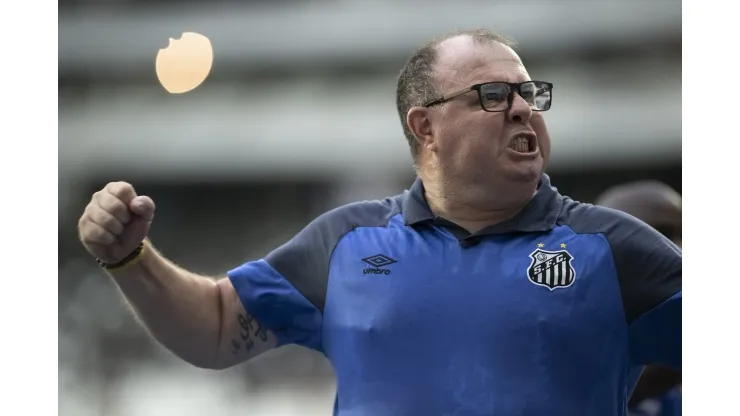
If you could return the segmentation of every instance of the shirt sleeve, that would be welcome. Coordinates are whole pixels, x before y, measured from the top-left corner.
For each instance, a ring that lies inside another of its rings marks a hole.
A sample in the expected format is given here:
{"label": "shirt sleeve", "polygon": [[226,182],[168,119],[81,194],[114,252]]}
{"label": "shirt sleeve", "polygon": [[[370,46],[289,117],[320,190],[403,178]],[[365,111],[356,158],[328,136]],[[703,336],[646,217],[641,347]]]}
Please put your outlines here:
{"label": "shirt sleeve", "polygon": [[317,218],[286,243],[261,259],[247,262],[226,273],[247,312],[263,326],[277,335],[278,345],[296,344],[322,352],[322,323],[331,254],[339,240],[354,227],[342,208],[338,208]]}
{"label": "shirt sleeve", "polygon": [[665,365],[680,371],[681,367],[682,323],[682,252],[674,243],[646,224],[630,215],[604,208],[595,208],[606,211],[601,216],[604,220],[604,234],[612,251],[620,285],[622,298],[629,330],[629,345],[632,364],[638,366],[653,364]]}

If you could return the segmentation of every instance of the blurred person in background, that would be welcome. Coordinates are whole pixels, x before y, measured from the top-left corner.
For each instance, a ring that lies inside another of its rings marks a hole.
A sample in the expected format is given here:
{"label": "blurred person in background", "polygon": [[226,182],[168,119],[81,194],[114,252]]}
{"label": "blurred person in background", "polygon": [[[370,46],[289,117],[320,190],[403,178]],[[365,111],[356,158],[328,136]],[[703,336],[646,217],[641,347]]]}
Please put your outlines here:
{"label": "blurred person in background", "polygon": [[[598,205],[622,211],[642,220],[672,241],[680,247],[682,240],[682,220],[681,195],[668,185],[655,180],[643,180],[623,184],[609,188],[594,201]],[[681,372],[662,366],[651,365],[644,368],[629,401],[630,414],[634,416],[677,416],[681,414]],[[639,375],[641,368],[635,370],[635,376]]]}
{"label": "blurred person in background", "polygon": [[[681,252],[657,231],[619,212],[576,202],[559,194],[544,172],[552,147],[543,114],[551,106],[553,84],[532,79],[507,38],[484,30],[457,32],[432,41],[415,52],[401,71],[397,87],[397,108],[418,177],[407,192],[381,200],[352,203],[318,216],[292,239],[260,260],[246,261],[218,280],[183,270],[157,251],[147,237],[155,210],[154,201],[124,182],[113,182],[95,194],[78,222],[81,242],[110,275],[153,337],[176,355],[198,367],[220,369],[234,366],[270,349],[287,344],[297,344],[326,354],[337,376],[335,415],[433,414],[482,415],[624,415],[628,368],[657,363],[681,367]],[[198,235],[189,242],[198,247]]]}

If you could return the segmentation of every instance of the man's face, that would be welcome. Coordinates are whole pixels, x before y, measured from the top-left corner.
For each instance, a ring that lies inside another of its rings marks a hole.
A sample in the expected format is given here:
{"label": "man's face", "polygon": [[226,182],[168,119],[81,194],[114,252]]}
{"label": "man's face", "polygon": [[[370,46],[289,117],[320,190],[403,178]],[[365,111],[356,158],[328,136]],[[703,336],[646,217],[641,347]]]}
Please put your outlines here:
{"label": "man's face", "polygon": [[[431,138],[427,148],[433,149],[439,168],[447,174],[455,175],[472,184],[486,184],[506,182],[536,184],[546,165],[550,152],[550,140],[542,112],[532,112],[529,104],[516,92],[509,110],[495,113],[485,111],[481,108],[478,92],[472,91],[429,110]],[[520,59],[512,49],[501,44],[479,45],[466,36],[448,40],[440,44],[435,74],[441,94],[447,94],[479,83],[497,81],[517,83],[531,80]],[[523,133],[534,134],[527,152],[516,151],[515,137]]]}

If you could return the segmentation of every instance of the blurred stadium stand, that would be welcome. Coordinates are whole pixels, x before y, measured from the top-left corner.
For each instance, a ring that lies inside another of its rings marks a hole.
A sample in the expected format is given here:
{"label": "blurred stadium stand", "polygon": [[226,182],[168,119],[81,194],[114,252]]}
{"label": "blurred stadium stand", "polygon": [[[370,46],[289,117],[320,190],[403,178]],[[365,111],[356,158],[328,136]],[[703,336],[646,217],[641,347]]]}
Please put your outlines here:
{"label": "blurred stadium stand", "polygon": [[[125,180],[155,199],[158,208],[151,239],[171,260],[194,271],[218,276],[244,261],[259,257],[286,240],[321,212],[346,202],[395,194],[410,185],[414,174],[395,108],[395,78],[410,53],[428,39],[454,29],[488,27],[514,37],[531,76],[555,83],[553,108],[546,116],[554,144],[549,174],[562,193],[586,202],[610,185],[638,178],[661,179],[681,192],[681,2],[674,0],[615,1],[546,0],[425,2],[419,0],[207,1],[59,0],[59,391],[60,415],[215,415],[238,411],[256,415],[330,415],[333,399],[333,373],[322,356],[299,348],[281,348],[247,364],[220,373],[190,368],[153,343],[129,315],[115,290],[76,240],[76,222],[91,194],[111,180]],[[210,37],[215,57],[212,73],[201,87],[185,95],[169,95],[158,83],[153,64],[158,50],[187,30]]]}

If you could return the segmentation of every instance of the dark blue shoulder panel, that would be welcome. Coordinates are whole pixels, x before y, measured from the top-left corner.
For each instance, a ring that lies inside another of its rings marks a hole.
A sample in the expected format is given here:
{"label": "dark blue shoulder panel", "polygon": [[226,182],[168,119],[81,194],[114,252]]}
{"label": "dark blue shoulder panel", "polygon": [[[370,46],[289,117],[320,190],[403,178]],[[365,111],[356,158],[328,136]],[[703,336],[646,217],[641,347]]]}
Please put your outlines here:
{"label": "dark blue shoulder panel", "polygon": [[358,227],[371,227],[386,226],[391,216],[399,211],[398,198],[390,198],[380,201],[365,201],[348,204],[325,213],[314,220],[289,241],[266,256],[265,261],[320,311],[324,308],[330,262],[331,256],[336,245],[347,233]]}
{"label": "dark blue shoulder panel", "polygon": [[558,223],[569,226],[574,232],[581,234],[603,234],[611,249],[618,276],[627,324],[631,324],[638,318],[681,291],[682,283],[682,254],[680,249],[667,238],[637,218],[613,209],[581,203],[565,198],[563,207]]}

